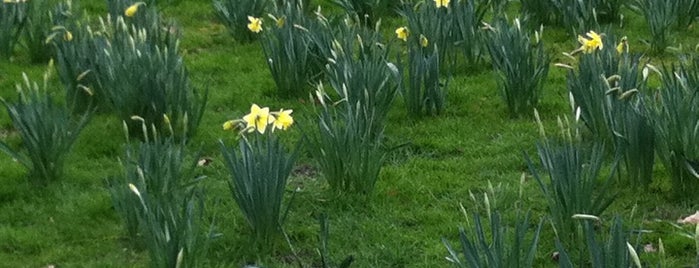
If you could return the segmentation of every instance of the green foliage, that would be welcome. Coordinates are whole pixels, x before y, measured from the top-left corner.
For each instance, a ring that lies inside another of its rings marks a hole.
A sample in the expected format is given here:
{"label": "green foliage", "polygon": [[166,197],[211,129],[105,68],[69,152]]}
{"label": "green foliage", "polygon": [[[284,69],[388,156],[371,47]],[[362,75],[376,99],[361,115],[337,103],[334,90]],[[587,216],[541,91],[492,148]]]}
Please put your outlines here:
{"label": "green foliage", "polygon": [[610,22],[620,20],[622,19],[622,8],[626,5],[629,0],[598,0],[595,6],[594,11],[597,15],[599,20],[602,22]]}
{"label": "green foliage", "polygon": [[653,170],[655,159],[655,134],[646,110],[647,103],[644,99],[646,87],[639,74],[640,68],[640,56],[624,53],[619,64],[618,80],[611,82],[612,89],[608,93],[616,98],[612,102],[614,108],[612,112],[613,116],[614,136],[617,153],[622,154],[625,166],[626,176],[633,187],[641,187],[648,188],[652,182]]}
{"label": "green foliage", "polygon": [[[616,43],[614,36],[608,36],[603,39],[604,48],[580,55],[577,68],[568,71],[567,80],[567,85],[573,110],[585,125],[591,135],[591,140],[603,144],[612,144],[617,154],[623,158],[627,178],[633,187],[642,187],[646,188],[651,184],[653,167],[655,159],[654,147],[655,135],[645,111],[646,103],[643,99],[645,84],[641,81],[640,72],[640,55],[630,55],[622,49],[621,54],[615,49]],[[623,49],[626,41],[621,40]]]}
{"label": "green foliage", "polygon": [[31,82],[25,73],[23,76],[24,84],[16,84],[20,99],[16,102],[8,102],[4,98],[0,98],[22,140],[25,153],[12,149],[4,142],[0,142],[0,150],[6,153],[26,167],[31,172],[28,176],[29,181],[37,185],[45,185],[62,177],[66,158],[82,129],[88,121],[89,113],[84,115],[77,119],[72,117],[70,112],[66,107],[55,102],[48,92],[48,73],[46,73],[42,89],[36,82]]}
{"label": "green foliage", "polygon": [[398,1],[392,0],[332,0],[333,3],[343,8],[347,14],[352,17],[356,17],[366,20],[366,25],[369,26],[374,24],[380,20],[382,16],[389,15],[392,11],[392,9],[396,7]]}
{"label": "green foliage", "polygon": [[662,163],[669,172],[672,183],[672,190],[675,198],[680,201],[697,195],[693,195],[699,187],[697,171],[699,167],[699,146],[695,141],[699,138],[697,130],[699,126],[699,101],[697,89],[699,85],[699,73],[697,60],[693,58],[689,64],[682,64],[664,69],[662,85],[655,103],[649,106],[649,115],[657,137],[656,142],[656,149]]}
{"label": "green foliage", "polygon": [[[157,19],[146,28],[138,28],[126,23],[134,18],[118,17],[112,25],[102,21],[100,32],[94,32],[88,27],[76,31],[72,41],[57,40],[58,71],[67,89],[67,102],[77,110],[83,109],[93,101],[101,108],[116,113],[122,120],[130,122],[132,116],[137,115],[145,119],[148,125],[153,125],[162,132],[181,138],[189,137],[195,134],[207,101],[207,93],[201,93],[192,88],[183,59],[178,53],[177,32],[171,33],[169,27],[165,30],[161,29]],[[169,132],[165,125],[173,125],[175,132]],[[171,123],[165,124],[164,116]]]}
{"label": "green foliage", "polygon": [[672,28],[678,20],[679,10],[687,7],[679,6],[680,1],[650,0],[636,0],[632,8],[637,12],[643,15],[648,25],[651,36],[649,41],[651,53],[660,54],[669,46],[670,42],[669,38],[672,33]]}
{"label": "green foliage", "polygon": [[557,20],[558,16],[557,14],[558,10],[553,3],[554,0],[521,0],[521,13],[528,19],[524,20],[535,26],[542,25],[549,25]]}
{"label": "green foliage", "polygon": [[[321,268],[330,268],[334,267],[330,258],[331,256],[329,249],[329,234],[330,230],[328,217],[326,213],[321,213],[318,219],[320,227],[320,231],[318,237],[320,246],[318,247],[321,257]],[[336,267],[341,268],[346,268],[350,267],[355,258],[351,255],[349,255]]]}
{"label": "green foliage", "polygon": [[446,83],[443,87],[440,81],[440,55],[435,44],[424,48],[419,37],[409,35],[407,43],[407,67],[401,62],[399,56],[398,66],[400,66],[401,73],[407,73],[407,82],[401,83],[401,90],[409,116],[416,117],[424,115],[437,115],[444,111],[446,104]]}
{"label": "green foliage", "polygon": [[[407,140],[410,144],[392,152],[388,165],[383,166],[369,204],[348,200],[335,200],[316,165],[308,163],[299,164],[287,188],[301,188],[294,198],[296,205],[285,221],[284,229],[298,254],[291,254],[287,248],[280,247],[270,254],[258,254],[247,240],[248,226],[242,214],[226,205],[207,208],[229,192],[222,180],[206,181],[207,193],[215,194],[206,199],[207,218],[217,215],[218,228],[225,234],[201,266],[242,266],[250,260],[268,267],[290,267],[296,261],[312,266],[321,266],[317,250],[317,211],[332,211],[330,251],[325,263],[339,264],[345,251],[354,255],[356,267],[439,267],[451,265],[443,260],[448,254],[441,243],[434,243],[434,238],[451,233],[449,242],[458,243],[457,229],[445,223],[461,221],[454,204],[470,190],[483,188],[486,180],[500,181],[505,187],[499,194],[506,198],[516,197],[516,190],[508,189],[522,170],[522,160],[513,151],[534,149],[535,132],[529,120],[512,120],[502,116],[503,105],[496,99],[497,91],[490,69],[481,65],[467,71],[457,71],[449,83],[449,105],[440,116],[422,120],[407,120],[404,110],[391,110],[386,120],[385,134],[391,143]],[[125,248],[120,219],[113,209],[101,178],[119,173],[114,156],[119,154],[121,139],[104,139],[119,129],[119,119],[111,114],[98,114],[82,133],[66,164],[67,179],[38,192],[23,181],[24,168],[8,157],[0,157],[0,212],[0,242],[0,258],[7,267],[73,266],[78,267],[149,266],[149,256],[143,245]],[[175,16],[182,24],[178,29],[183,31],[181,47],[194,82],[212,77],[210,98],[198,135],[188,142],[190,146],[203,145],[203,153],[211,164],[196,169],[212,177],[223,178],[227,175],[222,158],[215,145],[222,116],[236,111],[244,103],[265,101],[280,106],[292,105],[298,116],[310,116],[317,103],[294,99],[280,99],[268,93],[275,86],[258,45],[231,43],[226,28],[216,22],[210,1],[185,0],[160,15]],[[612,183],[609,191],[622,189],[622,195],[607,211],[627,213],[632,203],[639,202],[637,212],[649,218],[675,220],[687,207],[667,202],[660,193],[670,184],[668,169],[657,169],[651,191],[627,189],[626,181]],[[555,124],[555,114],[568,114],[565,70],[553,69],[545,87],[547,91],[539,107],[546,125]],[[18,46],[13,60],[0,62],[0,95],[9,100],[15,100],[13,81],[21,72],[40,73],[42,66],[30,64],[27,49]],[[659,228],[653,228],[654,243],[661,236],[667,243],[668,268],[694,264],[694,241]],[[650,36],[643,28],[643,17],[624,10],[624,30],[633,51],[644,50],[637,42]],[[547,216],[548,209],[535,181],[526,177],[520,201],[539,208],[531,217]],[[543,228],[534,266],[559,266],[550,260],[555,235],[551,228]],[[575,41],[562,38],[562,27],[556,27],[544,37],[549,55],[559,57]],[[0,115],[0,137],[16,149],[21,147],[19,133],[12,129],[9,117]],[[60,22],[79,42],[88,25],[101,34],[99,21]],[[327,1],[312,1],[322,6],[334,34],[339,31],[337,15],[344,12]],[[309,45],[313,67],[320,75],[332,54],[321,54],[319,44]],[[75,72],[70,78],[93,89],[99,86],[93,83],[97,68],[86,68]],[[501,225],[514,229],[516,208],[501,209]],[[690,27],[687,35],[677,35],[677,43],[691,51],[697,27]],[[90,17],[105,9],[105,1],[81,1]],[[611,88],[633,89],[622,85],[625,76],[609,80]],[[64,29],[54,28],[54,43],[64,42]],[[405,26],[396,18],[383,18],[384,25]],[[674,57],[640,59],[652,61],[677,62]],[[588,256],[583,238],[571,251],[582,250]],[[609,230],[610,221],[597,226],[598,234]],[[660,96],[658,91],[643,100],[647,105]],[[641,255],[647,265],[658,254]],[[628,97],[628,104],[634,104],[643,93]],[[512,16],[513,8],[494,13]],[[315,34],[314,25],[298,24]],[[655,86],[660,79],[651,76],[648,83]],[[455,14],[458,0],[451,0],[451,8]],[[300,162],[311,162],[310,156],[302,156]],[[330,51],[333,38],[323,45]],[[153,5],[140,6],[139,14]],[[463,50],[457,40],[457,54]],[[607,242],[598,235],[599,245]],[[58,91],[54,96],[61,98],[64,92]],[[104,46],[90,48],[100,52]],[[482,213],[483,224],[490,225]],[[392,37],[391,30],[381,33]],[[264,26],[274,26],[274,22],[266,22]],[[484,225],[486,236],[491,229]],[[85,90],[75,87],[81,95]],[[137,198],[134,206],[141,207]],[[234,201],[223,199],[222,204]]]}
{"label": "green foliage", "polygon": [[17,43],[19,43],[20,36],[26,23],[27,9],[28,4],[24,2],[7,2],[3,1],[0,5],[0,57],[6,58],[10,58]]}
{"label": "green foliage", "polygon": [[[443,238],[442,240],[450,255],[447,259],[456,267],[469,267],[473,268],[486,267],[496,268],[501,267],[511,267],[515,268],[520,267],[528,268],[533,266],[535,256],[543,221],[539,222],[538,226],[531,237],[528,235],[531,227],[529,222],[531,213],[527,213],[523,218],[519,214],[514,225],[514,230],[509,231],[507,227],[501,220],[500,212],[494,211],[489,215],[490,225],[490,231],[485,230],[478,214],[473,214],[474,225],[474,233],[470,239],[462,227],[459,232],[461,248],[461,252],[456,251],[447,240]],[[460,255],[465,256],[462,261]]]}
{"label": "green foliage", "polygon": [[572,33],[582,33],[590,29],[595,29],[599,27],[596,8],[598,3],[606,0],[596,1],[566,0],[551,0],[552,4],[558,9],[557,15],[559,16],[557,22],[562,24],[568,30]]}
{"label": "green foliage", "polygon": [[522,0],[522,13],[537,27],[541,24],[551,25],[557,23],[561,25],[574,34],[579,34],[599,27],[599,22],[611,22],[621,19],[621,9],[627,0],[592,0],[588,1],[572,0]]}
{"label": "green foliage", "polygon": [[562,124],[561,129],[564,136],[560,141],[544,136],[543,140],[536,145],[540,161],[544,171],[548,174],[548,180],[541,176],[527,154],[525,157],[530,171],[539,185],[549,206],[550,214],[557,238],[565,243],[566,247],[575,247],[582,239],[577,231],[576,223],[572,216],[578,214],[601,215],[615,199],[617,195],[609,195],[610,182],[616,168],[616,160],[612,165],[609,177],[603,180],[599,179],[603,168],[604,152],[603,146],[598,144],[588,146],[575,140],[579,138],[577,129],[565,128]]}
{"label": "green foliage", "polygon": [[32,62],[41,63],[46,62],[52,55],[52,50],[50,45],[45,41],[50,34],[50,30],[54,24],[53,18],[54,6],[55,1],[49,0],[37,0],[35,1],[28,1],[26,22],[24,33],[27,48]]}
{"label": "green foliage", "polygon": [[[457,13],[454,11],[455,1],[449,1],[450,6],[437,7],[434,0],[419,1],[414,6],[409,3],[404,3],[399,13],[407,22],[407,28],[411,36],[415,37],[424,36],[436,51],[438,47],[441,68],[445,71],[450,71],[454,68],[456,61],[456,57],[454,57],[456,50],[456,44],[460,42],[460,31],[469,29],[460,29],[457,21],[462,18],[456,18]],[[464,7],[460,7],[459,13],[463,11]],[[457,14],[462,15],[462,13]]]}
{"label": "green foliage", "polygon": [[511,27],[504,19],[499,19],[490,30],[488,49],[500,89],[500,93],[507,106],[510,116],[515,117],[528,114],[536,107],[541,97],[542,86],[548,74],[550,57],[546,54],[543,41],[539,38],[541,31],[536,33],[536,40],[531,40],[531,35],[522,28],[517,18]]}
{"label": "green foliage", "polygon": [[219,141],[226,166],[230,174],[229,186],[233,197],[253,232],[254,238],[254,243],[264,251],[269,251],[282,231],[282,226],[289,209],[289,205],[284,213],[282,209],[282,204],[288,178],[298,156],[299,149],[298,145],[292,152],[288,152],[284,147],[275,133],[268,131],[260,136],[255,133],[249,138],[242,136],[237,148],[227,147],[223,141]]}
{"label": "green foliage", "polygon": [[[341,193],[368,193],[372,191],[383,162],[384,154],[380,148],[385,121],[396,94],[400,80],[400,75],[395,65],[389,61],[389,49],[381,43],[380,34],[358,26],[358,22],[349,20],[332,30],[325,19],[320,21],[326,23],[325,34],[314,34],[313,39],[321,54],[328,57],[325,74],[334,91],[332,95],[340,100],[332,105],[325,104],[331,99],[320,86],[316,96],[323,106],[318,113],[318,133],[311,135],[310,142],[311,151],[332,189]],[[330,48],[323,46],[322,41],[332,40]]]}
{"label": "green foliage", "polygon": [[[630,59],[627,54],[622,56],[618,55],[613,37],[602,39],[604,49],[594,50],[589,53],[583,51],[578,60],[577,70],[570,68],[567,75],[567,88],[570,95],[571,106],[576,114],[579,107],[580,118],[592,135],[593,139],[601,143],[612,144],[615,137],[614,128],[617,122],[615,113],[622,101],[617,98],[626,90],[637,89],[633,82],[638,80],[637,71],[624,76],[623,79],[628,83],[623,86],[633,86],[629,88],[617,88],[615,83],[622,78],[619,73],[622,58],[626,64]],[[633,65],[637,69],[638,58]],[[633,94],[636,90],[625,95]]]}
{"label": "green foliage", "polygon": [[[592,219],[580,220],[587,250],[589,254],[587,258],[582,253],[578,257],[577,262],[566,250],[560,240],[555,243],[559,251],[559,263],[561,268],[569,268],[582,266],[595,268],[612,267],[631,267],[634,265],[640,268],[641,266],[636,250],[628,242],[629,236],[623,227],[623,223],[620,217],[616,216],[608,232],[599,232],[603,230],[599,226],[600,222]],[[602,240],[600,244],[599,239],[606,239],[606,241]]]}
{"label": "green foliage", "polygon": [[477,0],[467,1],[463,0],[454,2],[453,7],[454,24],[453,29],[456,33],[457,37],[456,45],[461,48],[468,68],[472,68],[481,65],[486,52],[484,45],[484,37],[481,29],[483,20],[491,1]]}
{"label": "green foliage", "polygon": [[677,26],[679,30],[686,30],[696,19],[699,14],[699,1],[695,0],[678,0],[677,18]]}
{"label": "green foliage", "polygon": [[321,85],[316,92],[317,100],[322,104],[318,112],[318,134],[309,135],[309,148],[314,158],[318,163],[323,174],[332,189],[339,193],[355,193],[368,194],[372,192],[381,169],[385,160],[385,154],[382,149],[383,133],[383,127],[382,122],[378,122],[378,117],[374,108],[366,104],[366,100],[351,102],[344,98],[333,104]]}
{"label": "green foliage", "polygon": [[298,96],[307,93],[306,89],[314,79],[321,72],[314,60],[311,39],[308,29],[314,21],[306,17],[302,5],[291,3],[295,1],[288,1],[277,8],[270,27],[264,27],[260,40],[266,61],[276,85],[278,93],[283,96]]}
{"label": "green foliage", "polygon": [[382,131],[384,123],[396,95],[400,81],[400,75],[395,65],[389,61],[389,48],[382,44],[378,33],[354,26],[345,25],[335,37],[325,70],[325,76],[339,98],[351,105],[360,105],[370,112],[375,128],[371,131],[375,133]]}
{"label": "green foliage", "polygon": [[145,141],[127,144],[125,156],[122,162],[122,174],[109,180],[109,190],[115,210],[123,219],[128,236],[132,241],[145,245],[150,255],[152,267],[194,267],[205,259],[210,235],[204,226],[204,195],[197,183],[204,178],[195,176],[194,168],[197,164],[186,155],[184,141],[177,142],[170,138],[160,139],[156,131],[149,139],[145,123],[139,120],[142,124]]}
{"label": "green foliage", "polygon": [[268,0],[214,0],[213,5],[215,12],[219,19],[228,29],[231,35],[237,40],[241,42],[249,42],[257,39],[258,34],[251,32],[247,27],[248,22],[249,24],[248,16],[259,18],[263,17],[268,7],[272,2]]}

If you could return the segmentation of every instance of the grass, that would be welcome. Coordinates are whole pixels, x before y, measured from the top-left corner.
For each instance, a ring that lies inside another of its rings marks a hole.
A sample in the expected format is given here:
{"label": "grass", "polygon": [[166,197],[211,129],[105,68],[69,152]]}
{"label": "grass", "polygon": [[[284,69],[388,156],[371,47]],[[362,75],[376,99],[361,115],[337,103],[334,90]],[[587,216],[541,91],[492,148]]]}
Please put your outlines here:
{"label": "grass", "polygon": [[[533,153],[538,134],[533,118],[510,119],[499,97],[491,67],[483,65],[478,72],[457,72],[450,84],[445,112],[437,117],[408,120],[400,97],[389,114],[386,131],[390,147],[406,144],[391,152],[373,193],[367,198],[334,196],[307,155],[303,157],[286,190],[299,189],[285,226],[294,247],[305,266],[316,265],[321,261],[316,249],[319,228],[316,217],[325,211],[329,216],[331,258],[338,261],[354,254],[356,267],[446,267],[447,252],[440,239],[457,240],[458,227],[468,225],[459,204],[469,211],[486,212],[482,205],[469,199],[469,191],[481,197],[489,182],[501,186],[496,193],[497,206],[503,214],[503,223],[514,218],[515,201],[532,210],[534,222],[547,213],[544,200],[532,179],[525,181],[523,200],[518,200],[519,180],[526,167],[521,151]],[[83,131],[68,159],[64,179],[43,189],[34,188],[25,180],[26,170],[3,154],[0,158],[0,258],[6,267],[44,267],[51,264],[64,267],[143,267],[148,265],[148,252],[130,247],[118,217],[112,207],[104,179],[117,172],[124,141],[120,122],[112,116],[97,115]],[[175,18],[184,31],[181,47],[195,87],[210,86],[210,100],[196,136],[190,143],[190,148],[213,160],[211,165],[199,168],[198,172],[209,177],[203,182],[209,199],[207,203],[210,218],[216,217],[216,231],[223,235],[212,242],[207,267],[240,267],[249,262],[257,262],[269,267],[296,267],[292,252],[282,245],[270,256],[259,256],[250,249],[249,230],[228,192],[227,173],[217,146],[218,138],[232,145],[234,134],[222,132],[221,123],[244,114],[252,102],[267,106],[292,108],[300,127],[311,115],[307,99],[281,99],[276,97],[273,83],[258,43],[238,45],[216,20],[210,2],[201,0],[183,0],[163,12]],[[639,194],[619,185],[613,186],[623,193],[602,218],[611,219],[614,214],[622,215],[628,227],[655,231],[643,237],[643,243],[656,243],[662,237],[674,267],[693,263],[693,242],[679,236],[670,226],[655,219],[672,221],[697,209],[696,205],[668,203],[668,174],[656,163],[654,188]],[[551,68],[539,107],[544,123],[554,129],[556,116],[569,113],[564,70]],[[0,96],[10,100],[15,99],[14,84],[20,81],[22,71],[38,79],[46,66],[30,63],[27,52],[20,49],[12,61],[0,60]],[[646,47],[640,40],[649,36],[641,17],[624,9],[626,26],[616,34],[629,36],[632,52],[643,52]],[[564,29],[548,27],[544,34],[554,63],[562,59],[561,52],[573,50],[578,44]],[[555,249],[552,229],[545,223],[535,263],[536,268],[556,266],[549,256]],[[21,144],[4,109],[0,114],[0,138],[14,145]],[[690,48],[697,44],[695,27],[674,42]],[[104,14],[103,2],[91,1],[82,5],[91,14]],[[652,59],[655,64],[674,59],[667,52],[661,59]],[[386,38],[393,38],[392,29],[384,27]],[[399,24],[392,17],[385,24]],[[635,204],[635,216],[629,219]],[[328,8],[329,1],[319,2]]]}

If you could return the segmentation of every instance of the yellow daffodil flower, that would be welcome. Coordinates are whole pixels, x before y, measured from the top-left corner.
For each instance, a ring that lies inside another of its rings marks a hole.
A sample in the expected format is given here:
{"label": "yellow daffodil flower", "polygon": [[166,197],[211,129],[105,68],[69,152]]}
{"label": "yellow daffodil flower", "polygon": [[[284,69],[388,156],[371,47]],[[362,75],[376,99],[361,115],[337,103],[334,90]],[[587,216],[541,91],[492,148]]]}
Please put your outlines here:
{"label": "yellow daffodil flower", "polygon": [[429,45],[429,41],[428,40],[425,36],[421,34],[420,37],[419,41],[421,46],[423,47],[427,47]]}
{"label": "yellow daffodil flower", "polygon": [[138,10],[139,6],[144,5],[146,4],[143,2],[139,2],[132,4],[132,5],[125,9],[124,14],[127,17],[133,17],[136,13]]}
{"label": "yellow daffodil flower", "polygon": [[616,49],[619,54],[621,54],[624,52],[628,52],[629,48],[628,46],[627,37],[625,36],[623,37],[622,37],[620,42],[617,46]]}
{"label": "yellow daffodil flower", "polygon": [[395,34],[396,33],[398,39],[400,39],[404,41],[407,41],[408,35],[409,37],[409,32],[407,28],[405,27],[400,27],[395,30]]}
{"label": "yellow daffodil flower", "polygon": [[278,129],[285,130],[292,125],[294,121],[292,115],[291,117],[291,113],[294,111],[292,110],[286,110],[280,109],[280,111],[276,113],[276,119],[273,126],[274,126],[273,130]]}
{"label": "yellow daffodil flower", "polygon": [[71,41],[73,40],[73,36],[71,32],[70,31],[66,31],[64,35],[64,40],[67,41]]}
{"label": "yellow daffodil flower", "polygon": [[246,129],[250,132],[257,130],[260,134],[264,134],[265,131],[268,124],[274,123],[275,119],[274,116],[270,115],[268,107],[262,108],[255,104],[253,104],[249,114],[244,116],[242,120],[246,122]]}
{"label": "yellow daffodil flower", "polygon": [[255,33],[258,33],[262,31],[262,21],[260,18],[256,18],[251,16],[248,16],[248,19],[250,23],[247,26],[249,30]]}
{"label": "yellow daffodil flower", "polygon": [[599,50],[603,49],[603,44],[602,39],[600,35],[593,31],[590,31],[585,35],[591,39],[584,38],[584,37],[579,35],[578,37],[578,41],[581,45],[582,46],[578,49],[581,50],[585,53],[592,53],[595,49]]}
{"label": "yellow daffodil flower", "polygon": [[234,128],[235,128],[235,120],[230,120],[223,123],[223,130],[226,131],[230,130]]}
{"label": "yellow daffodil flower", "polygon": [[450,0],[434,0],[436,4],[436,7],[439,8],[443,7],[447,8],[450,2]]}

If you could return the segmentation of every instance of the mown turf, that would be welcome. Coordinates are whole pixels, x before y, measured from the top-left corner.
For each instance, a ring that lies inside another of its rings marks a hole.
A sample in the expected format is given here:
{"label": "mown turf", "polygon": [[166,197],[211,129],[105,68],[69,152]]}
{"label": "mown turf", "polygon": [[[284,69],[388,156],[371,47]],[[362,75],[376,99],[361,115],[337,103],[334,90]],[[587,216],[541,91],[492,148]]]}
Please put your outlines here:
{"label": "mown turf", "polygon": [[[283,242],[270,256],[259,256],[252,248],[248,229],[228,190],[228,174],[218,150],[218,139],[233,145],[236,134],[220,130],[223,121],[243,115],[252,103],[278,108],[293,108],[299,127],[312,125],[312,113],[307,98],[284,99],[278,97],[258,43],[237,44],[216,20],[210,2],[203,0],[184,0],[163,10],[177,21],[184,33],[181,46],[194,87],[209,90],[209,102],[197,135],[190,145],[191,151],[213,159],[212,165],[199,168],[200,173],[209,176],[204,182],[208,194],[207,219],[215,219],[215,230],[221,234],[212,244],[207,267],[239,267],[252,261],[271,267],[295,267],[299,261],[306,266],[317,266],[320,258],[317,252],[318,215],[328,213],[330,221],[330,250],[336,263],[348,255],[354,255],[356,267],[447,267],[446,251],[440,240],[443,236],[455,242],[459,227],[468,225],[460,206],[470,212],[485,212],[481,201],[475,202],[468,197],[471,191],[480,200],[491,182],[495,188],[494,208],[501,210],[506,220],[513,220],[518,209],[531,209],[537,221],[548,213],[546,205],[535,182],[529,176],[525,181],[521,201],[519,195],[521,174],[527,171],[522,152],[533,154],[538,132],[532,116],[510,119],[498,94],[494,75],[488,66],[478,66],[475,72],[457,72],[450,83],[447,109],[442,115],[415,120],[407,118],[402,101],[398,100],[391,111],[386,129],[387,148],[393,148],[373,194],[367,197],[334,196],[310,159],[304,155],[289,184],[287,197],[296,192],[285,228],[300,261]],[[96,115],[83,132],[69,158],[64,179],[45,188],[36,188],[26,181],[24,168],[4,154],[0,158],[0,267],[44,267],[51,264],[61,267],[143,267],[148,265],[148,254],[142,249],[133,249],[128,242],[120,220],[114,211],[104,181],[119,172],[118,159],[123,153],[123,138],[120,121],[107,115]],[[654,186],[649,191],[634,192],[621,184],[613,187],[622,194],[603,217],[607,221],[617,214],[624,217],[629,228],[653,230],[638,243],[655,243],[661,237],[674,266],[692,264],[693,241],[681,236],[667,222],[694,211],[695,204],[668,203],[667,173],[657,164]],[[557,117],[569,114],[564,71],[552,67],[539,109],[547,129],[554,131]],[[38,81],[46,66],[29,64],[26,53],[20,49],[12,61],[0,60],[0,96],[8,100],[16,99],[14,87],[24,71]],[[629,36],[632,52],[643,52],[645,48],[641,40],[648,35],[643,18],[625,9],[624,29],[614,25],[616,34]],[[560,54],[578,47],[575,39],[556,27],[546,29],[544,36],[555,62],[566,59]],[[549,256],[555,249],[551,226],[545,223],[535,267],[556,266]],[[15,146],[21,145],[6,113],[3,109],[0,113],[0,138]],[[697,41],[695,28],[677,36],[676,44],[692,48]],[[105,11],[100,1],[91,1],[82,5],[95,16]],[[674,60],[673,53],[649,58],[655,64]],[[291,139],[300,137],[300,129],[294,129],[289,135]],[[398,18],[389,18],[385,24],[399,25]],[[61,89],[56,85],[52,90],[56,96],[61,96]],[[642,254],[643,259],[657,258],[652,254]],[[327,9],[330,3],[315,1]],[[392,29],[384,29],[389,39]]]}

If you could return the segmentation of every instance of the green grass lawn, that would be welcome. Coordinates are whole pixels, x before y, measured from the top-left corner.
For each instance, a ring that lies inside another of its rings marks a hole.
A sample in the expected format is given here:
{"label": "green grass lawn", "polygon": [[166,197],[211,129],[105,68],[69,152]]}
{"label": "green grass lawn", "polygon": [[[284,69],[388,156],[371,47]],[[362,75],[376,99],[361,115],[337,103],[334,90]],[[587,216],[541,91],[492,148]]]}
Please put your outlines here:
{"label": "green grass lawn", "polygon": [[[247,263],[258,263],[268,267],[297,267],[299,262],[308,268],[319,265],[317,216],[326,212],[330,221],[330,249],[333,260],[338,262],[348,255],[354,255],[354,267],[449,267],[441,237],[457,243],[459,228],[469,224],[460,207],[469,213],[486,211],[481,200],[492,183],[494,192],[493,207],[501,211],[506,222],[513,220],[518,209],[531,209],[536,223],[548,214],[547,205],[536,182],[529,174],[520,186],[521,174],[528,172],[523,153],[536,154],[535,143],[540,136],[533,115],[511,120],[498,91],[495,76],[489,65],[480,66],[476,72],[456,72],[449,85],[446,112],[417,120],[408,118],[400,97],[389,114],[386,129],[387,147],[397,147],[390,154],[373,193],[366,197],[336,196],[330,189],[310,157],[303,154],[288,186],[287,200],[297,190],[285,228],[299,260],[284,242],[271,254],[260,256],[251,248],[250,231],[228,188],[229,175],[218,148],[219,139],[230,145],[236,141],[235,132],[224,132],[220,127],[224,121],[244,115],[252,103],[273,107],[292,108],[298,124],[290,136],[300,137],[299,127],[312,125],[313,112],[307,98],[278,98],[259,43],[238,44],[217,20],[209,0],[183,0],[164,8],[164,14],[175,19],[183,32],[181,49],[195,87],[209,87],[209,102],[196,136],[189,143],[189,148],[214,161],[210,165],[197,168],[197,172],[208,177],[203,183],[207,194],[207,219],[214,219],[215,230],[222,235],[212,241],[206,267],[241,267]],[[120,171],[118,161],[123,155],[125,141],[121,122],[111,115],[97,114],[83,131],[68,159],[64,178],[42,189],[27,183],[25,169],[6,155],[0,155],[0,256],[2,267],[143,267],[149,264],[148,252],[133,248],[125,235],[121,220],[113,208],[105,180]],[[632,190],[622,183],[613,183],[613,190],[621,194],[602,217],[604,226],[610,225],[613,215],[621,215],[628,229],[652,231],[633,243],[657,245],[658,238],[662,238],[672,267],[694,266],[694,242],[666,223],[695,212],[697,204],[670,202],[668,175],[658,161],[656,165],[653,187],[645,191]],[[557,116],[570,115],[565,70],[551,67],[538,110],[549,132],[555,130]],[[25,51],[19,48],[13,60],[0,60],[0,98],[16,100],[15,86],[24,71],[37,82],[46,68],[45,64],[30,64]],[[644,52],[647,46],[642,42],[648,35],[643,17],[624,8],[625,17],[622,29],[615,23],[616,34],[628,36],[632,52]],[[554,64],[565,58],[560,53],[572,51],[580,45],[561,28],[546,27],[544,38]],[[545,222],[534,267],[556,267],[550,256],[556,250],[552,226]],[[4,108],[0,113],[0,138],[15,147],[21,143]],[[692,49],[699,40],[697,28],[673,36],[674,44]],[[103,1],[92,1],[82,5],[95,17],[106,11]],[[383,28],[387,40],[394,38],[392,26],[401,24],[398,17],[387,18]],[[658,65],[675,61],[671,51],[661,56],[649,56],[644,59]],[[340,11],[328,1],[316,0],[328,13]],[[62,95],[60,83],[54,78],[54,94]],[[657,259],[657,253],[640,254],[643,260]],[[511,3],[510,12],[516,15],[518,3]],[[477,202],[470,198],[470,192],[478,198]]]}

